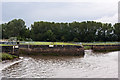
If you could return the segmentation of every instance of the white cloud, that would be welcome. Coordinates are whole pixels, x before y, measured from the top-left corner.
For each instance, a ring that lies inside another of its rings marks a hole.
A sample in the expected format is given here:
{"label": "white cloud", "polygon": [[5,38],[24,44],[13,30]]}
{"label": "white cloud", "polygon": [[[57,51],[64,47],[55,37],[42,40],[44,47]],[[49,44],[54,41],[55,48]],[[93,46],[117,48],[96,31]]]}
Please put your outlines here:
{"label": "white cloud", "polygon": [[[35,21],[50,21],[59,22],[63,22],[82,21],[93,20],[105,22],[110,22],[114,23],[117,22],[116,18],[114,18],[114,17],[118,10],[117,9],[118,0],[85,0],[52,0],[33,0],[2,0],[4,2],[2,7],[3,11],[2,13],[3,13],[2,17],[4,22],[7,22],[15,18],[20,18],[24,20],[25,20],[26,24],[29,25]],[[8,2],[8,3],[5,2],[9,1]],[[22,2],[23,1],[23,3],[19,3]],[[37,2],[39,3],[34,3]],[[70,2],[72,3],[69,3]]]}
{"label": "white cloud", "polygon": [[112,23],[113,24],[118,22],[118,14],[116,13],[115,15],[111,16],[105,16],[99,19],[95,20],[95,21],[99,22],[108,23]]}
{"label": "white cloud", "polygon": [[120,0],[2,0],[2,2],[118,2]]}

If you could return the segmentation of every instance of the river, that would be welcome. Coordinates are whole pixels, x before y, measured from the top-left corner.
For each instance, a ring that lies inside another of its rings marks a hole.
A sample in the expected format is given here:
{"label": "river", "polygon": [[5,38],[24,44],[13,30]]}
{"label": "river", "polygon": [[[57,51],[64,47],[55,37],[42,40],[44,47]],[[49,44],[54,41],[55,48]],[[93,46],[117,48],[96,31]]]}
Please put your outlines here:
{"label": "river", "polygon": [[103,54],[104,53],[96,53],[91,51],[93,50],[85,50],[85,56],[81,58],[82,57],[65,57],[47,56],[21,56],[21,58],[20,60],[16,62],[16,61],[11,62],[2,64],[1,70],[2,74],[1,73],[2,77],[17,78],[118,78],[118,52],[120,52],[120,51],[116,51]]}

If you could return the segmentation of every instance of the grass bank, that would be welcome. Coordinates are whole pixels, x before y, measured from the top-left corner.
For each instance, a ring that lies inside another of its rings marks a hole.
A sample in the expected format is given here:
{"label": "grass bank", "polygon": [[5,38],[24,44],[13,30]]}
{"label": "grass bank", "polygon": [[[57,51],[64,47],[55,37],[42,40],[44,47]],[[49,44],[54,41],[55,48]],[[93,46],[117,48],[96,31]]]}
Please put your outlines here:
{"label": "grass bank", "polygon": [[83,47],[85,45],[118,45],[119,44],[120,46],[120,42],[92,42],[88,43],[84,42],[82,43]]}
{"label": "grass bank", "polygon": [[5,60],[11,60],[19,57],[17,56],[6,53],[0,53],[0,61]]}
{"label": "grass bank", "polygon": [[12,46],[14,45],[4,44],[0,44],[0,46]]}
{"label": "grass bank", "polygon": [[[26,45],[30,44],[28,45],[75,45],[80,46],[80,43],[84,46],[85,45],[115,45],[120,44],[120,42],[33,42],[35,41],[31,42],[20,42],[20,44]],[[14,45],[4,44],[0,44],[0,46],[12,46]]]}
{"label": "grass bank", "polygon": [[20,44],[24,44],[25,46],[25,44],[36,45],[80,45],[80,43],[83,45],[115,45],[120,44],[120,42],[89,42],[91,43],[85,42],[20,42]]}
{"label": "grass bank", "polygon": [[30,44],[28,45],[75,45],[80,46],[80,44],[73,43],[67,42],[21,42],[20,44],[26,45]]}

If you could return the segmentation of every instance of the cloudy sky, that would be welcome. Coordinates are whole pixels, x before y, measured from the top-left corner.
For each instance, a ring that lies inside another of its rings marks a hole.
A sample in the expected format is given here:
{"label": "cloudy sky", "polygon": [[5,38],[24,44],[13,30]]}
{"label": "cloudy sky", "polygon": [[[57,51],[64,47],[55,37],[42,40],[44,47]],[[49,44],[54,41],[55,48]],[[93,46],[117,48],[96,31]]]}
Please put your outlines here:
{"label": "cloudy sky", "polygon": [[113,23],[111,24],[117,23],[118,19],[118,0],[68,0],[70,1],[66,0],[49,0],[49,3],[48,0],[39,0],[35,1],[31,0],[3,0],[2,3],[2,23],[7,22],[13,19],[23,19],[28,27],[35,21],[48,21],[53,22],[51,21],[58,22],[67,22],[80,21],[78,22],[85,21],[95,21],[109,23]]}

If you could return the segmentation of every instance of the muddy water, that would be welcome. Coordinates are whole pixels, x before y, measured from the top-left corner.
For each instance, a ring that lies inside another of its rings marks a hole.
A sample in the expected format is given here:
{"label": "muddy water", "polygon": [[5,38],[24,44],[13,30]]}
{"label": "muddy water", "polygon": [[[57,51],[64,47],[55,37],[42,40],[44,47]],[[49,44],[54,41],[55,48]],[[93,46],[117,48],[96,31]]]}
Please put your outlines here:
{"label": "muddy water", "polygon": [[22,61],[19,62],[3,69],[2,70],[2,76],[4,77],[21,78],[118,78],[118,51],[108,53],[104,54],[96,54],[94,53],[90,50],[86,50],[85,53],[86,53],[84,57],[85,58],[75,57],[52,57],[48,56],[50,57],[31,56],[21,56],[23,57]]}

